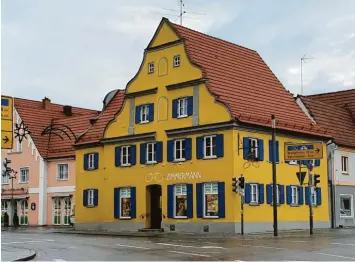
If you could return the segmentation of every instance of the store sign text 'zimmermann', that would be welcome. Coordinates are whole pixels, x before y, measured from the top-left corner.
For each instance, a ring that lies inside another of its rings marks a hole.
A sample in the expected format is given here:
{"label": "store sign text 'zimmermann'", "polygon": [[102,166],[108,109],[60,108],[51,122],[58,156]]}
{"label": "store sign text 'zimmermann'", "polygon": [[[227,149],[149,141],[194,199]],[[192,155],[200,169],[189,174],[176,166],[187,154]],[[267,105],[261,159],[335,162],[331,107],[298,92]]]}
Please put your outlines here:
{"label": "store sign text 'zimmermann'", "polygon": [[201,176],[200,172],[188,172],[184,173],[171,173],[167,175],[167,180],[175,180],[192,179],[200,179],[201,177]]}

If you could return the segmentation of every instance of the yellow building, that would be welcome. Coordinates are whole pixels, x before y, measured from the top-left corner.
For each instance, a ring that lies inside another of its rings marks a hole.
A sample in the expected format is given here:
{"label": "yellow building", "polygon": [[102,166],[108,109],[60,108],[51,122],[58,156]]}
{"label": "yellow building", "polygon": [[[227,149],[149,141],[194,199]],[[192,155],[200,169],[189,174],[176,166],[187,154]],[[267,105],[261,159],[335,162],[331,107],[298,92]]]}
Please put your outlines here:
{"label": "yellow building", "polygon": [[[76,144],[77,181],[76,228],[121,231],[149,228],[181,232],[223,232],[236,233],[240,232],[241,197],[232,190],[232,177],[245,176],[245,201],[244,210],[245,232],[272,230],[272,168],[270,151],[271,129],[270,116],[274,114],[277,120],[277,172],[279,229],[308,228],[308,188],[300,187],[296,174],[299,168],[296,163],[284,161],[284,146],[285,142],[328,141],[327,135],[306,116],[259,55],[254,51],[192,30],[172,23],[164,18],[145,51],[142,63],[137,73],[127,86],[125,91],[113,91],[106,96],[102,114]],[[329,220],[326,158],[316,162],[315,173],[320,174],[321,182],[313,197],[315,227],[329,227]],[[249,156],[255,156],[257,161],[252,161]]]}

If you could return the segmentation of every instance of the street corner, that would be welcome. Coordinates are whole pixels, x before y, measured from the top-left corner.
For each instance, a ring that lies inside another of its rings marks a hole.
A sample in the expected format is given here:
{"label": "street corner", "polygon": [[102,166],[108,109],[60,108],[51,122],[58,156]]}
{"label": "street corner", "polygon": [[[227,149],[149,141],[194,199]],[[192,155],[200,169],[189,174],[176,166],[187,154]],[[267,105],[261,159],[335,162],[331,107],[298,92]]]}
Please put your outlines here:
{"label": "street corner", "polygon": [[29,261],[35,258],[37,253],[36,250],[32,249],[21,248],[15,247],[10,247],[2,244],[1,249],[1,260],[4,261]]}

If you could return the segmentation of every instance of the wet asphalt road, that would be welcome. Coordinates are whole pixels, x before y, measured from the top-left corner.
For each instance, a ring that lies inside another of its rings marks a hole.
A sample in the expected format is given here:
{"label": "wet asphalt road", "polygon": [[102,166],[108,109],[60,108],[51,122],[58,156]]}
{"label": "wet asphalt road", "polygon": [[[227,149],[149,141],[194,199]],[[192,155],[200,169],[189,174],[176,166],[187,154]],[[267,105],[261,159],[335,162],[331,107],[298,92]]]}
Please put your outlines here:
{"label": "wet asphalt road", "polygon": [[1,232],[2,247],[20,247],[37,250],[37,256],[34,260],[41,261],[81,261],[115,261],[119,260],[132,261],[152,260],[207,261],[221,260],[236,261],[264,260],[271,261],[289,260],[316,261],[355,261],[355,229],[344,229],[331,232],[319,232],[311,237],[298,234],[285,238],[276,238],[270,237],[263,239],[249,236],[230,239],[216,239],[212,238],[192,239],[177,236],[172,238],[113,237],[66,234],[58,234],[51,232]]}

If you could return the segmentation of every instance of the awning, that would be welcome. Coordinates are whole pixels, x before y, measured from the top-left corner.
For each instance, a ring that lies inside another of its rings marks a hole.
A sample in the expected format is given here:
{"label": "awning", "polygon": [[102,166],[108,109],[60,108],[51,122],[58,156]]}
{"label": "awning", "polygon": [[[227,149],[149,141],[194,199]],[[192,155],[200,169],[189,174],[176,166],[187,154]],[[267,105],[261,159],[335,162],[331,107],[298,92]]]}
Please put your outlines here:
{"label": "awning", "polygon": [[[27,199],[30,197],[27,195],[13,195],[13,199],[16,200]],[[4,200],[10,200],[12,199],[11,195],[1,195],[1,199]]]}

